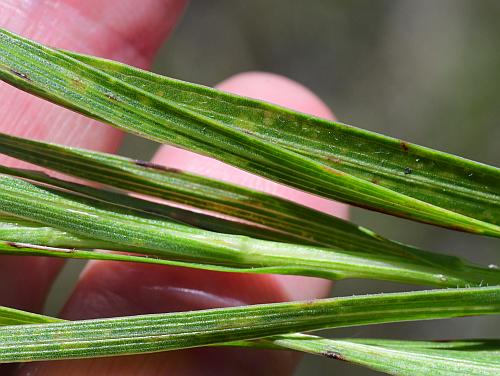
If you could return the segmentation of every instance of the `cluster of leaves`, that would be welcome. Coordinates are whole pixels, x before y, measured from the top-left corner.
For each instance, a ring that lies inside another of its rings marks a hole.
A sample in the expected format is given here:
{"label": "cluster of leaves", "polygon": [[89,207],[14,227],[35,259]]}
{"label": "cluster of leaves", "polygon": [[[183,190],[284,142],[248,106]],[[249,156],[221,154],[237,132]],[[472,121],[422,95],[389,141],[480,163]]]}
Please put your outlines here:
{"label": "cluster of leaves", "polygon": [[[0,134],[0,152],[68,175],[103,184],[99,189],[34,171],[0,167],[0,254],[110,260],[179,266],[228,272],[291,274],[335,279],[368,278],[440,287],[444,289],[395,294],[385,294],[174,313],[70,322],[3,307],[0,311],[0,362],[66,359],[162,351],[201,346],[237,346],[296,350],[354,362],[388,373],[402,375],[447,375],[462,372],[472,375],[495,375],[500,368],[500,341],[482,340],[439,342],[375,340],[332,340],[299,333],[327,328],[401,321],[500,313],[500,269],[493,267],[482,267],[456,257],[443,255],[386,239],[373,231],[291,202],[238,186],[128,158]],[[167,78],[110,61],[49,48],[0,29],[0,79],[19,88],[127,131],[159,142],[172,144],[215,158],[248,171],[314,194],[374,210],[443,227],[500,238],[500,169],[388,137],[201,86]],[[158,203],[127,195],[132,192],[167,200],[170,204]],[[111,253],[100,250],[116,250],[128,253]]]}

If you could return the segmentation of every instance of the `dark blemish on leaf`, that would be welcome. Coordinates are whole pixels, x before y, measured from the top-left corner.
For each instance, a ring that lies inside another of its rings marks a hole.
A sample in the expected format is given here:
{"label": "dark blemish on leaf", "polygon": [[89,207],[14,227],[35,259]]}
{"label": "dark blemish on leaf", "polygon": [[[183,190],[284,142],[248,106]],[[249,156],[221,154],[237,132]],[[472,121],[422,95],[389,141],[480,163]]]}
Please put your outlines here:
{"label": "dark blemish on leaf", "polygon": [[254,135],[254,133],[249,130],[245,129],[242,129],[242,132],[249,135]]}
{"label": "dark blemish on leaf", "polygon": [[449,224],[449,225],[445,226],[450,229],[463,232],[468,232],[481,234],[479,233],[482,233],[474,228],[471,228],[453,224]]}
{"label": "dark blemish on leaf", "polygon": [[6,242],[7,245],[15,248],[25,248],[25,247],[15,242]]}
{"label": "dark blemish on leaf", "polygon": [[345,174],[345,173],[331,168],[323,165],[321,168],[322,169],[327,172],[337,176],[344,176]]}
{"label": "dark blemish on leaf", "polygon": [[375,178],[372,178],[371,181],[373,184],[378,185],[380,183],[379,179]]}
{"label": "dark blemish on leaf", "polygon": [[408,143],[404,141],[400,141],[400,145],[404,152],[408,152],[409,148],[409,147]]}
{"label": "dark blemish on leaf", "polygon": [[[74,248],[60,248],[62,249],[58,249],[58,251],[66,253],[75,253],[76,251],[76,249]],[[48,248],[43,247],[39,247],[32,245],[31,244],[30,248],[41,249],[41,250],[45,250]]]}
{"label": "dark blemish on leaf", "polygon": [[412,169],[408,167],[407,166],[404,170],[404,174],[407,175],[412,173]]}
{"label": "dark blemish on leaf", "polygon": [[158,256],[152,255],[145,255],[141,256],[147,259],[151,259],[158,260],[162,259]]}
{"label": "dark blemish on leaf", "polygon": [[[360,203],[357,203],[356,206],[362,208],[372,210],[374,210],[381,213],[387,214],[394,215],[394,213],[390,211],[383,208],[375,208],[369,205]],[[397,212],[396,215],[402,218],[405,218],[414,220],[413,216],[403,212]],[[427,222],[423,221],[421,222],[425,223]]]}
{"label": "dark blemish on leaf", "polygon": [[[471,314],[467,314],[455,316],[452,317],[456,318],[467,318],[473,316],[472,312]],[[467,288],[468,286],[468,288],[472,286],[470,285],[466,285]]]}
{"label": "dark blemish on leaf", "polygon": [[84,83],[79,79],[75,78],[74,77],[71,81],[74,87],[80,90],[83,90],[85,87]]}
{"label": "dark blemish on leaf", "polygon": [[134,160],[134,162],[137,166],[158,170],[173,173],[182,173],[183,171],[181,170],[160,165],[150,162],[139,160]]}
{"label": "dark blemish on leaf", "polygon": [[19,77],[25,80],[30,81],[32,80],[28,77],[29,76],[25,74],[12,69],[10,69],[10,72]]}
{"label": "dark blemish on leaf", "polygon": [[342,361],[346,361],[346,360],[340,353],[328,350],[324,352],[323,351],[322,355],[328,358],[333,359],[339,360]]}

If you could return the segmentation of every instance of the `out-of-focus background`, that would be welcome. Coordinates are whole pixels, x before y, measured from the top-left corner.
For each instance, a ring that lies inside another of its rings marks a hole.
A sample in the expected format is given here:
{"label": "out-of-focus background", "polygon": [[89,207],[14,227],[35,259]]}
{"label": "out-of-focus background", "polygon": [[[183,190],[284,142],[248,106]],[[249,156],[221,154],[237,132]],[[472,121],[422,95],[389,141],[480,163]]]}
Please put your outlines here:
{"label": "out-of-focus background", "polygon": [[[193,0],[178,28],[157,57],[153,70],[172,77],[208,85],[213,85],[233,74],[249,70],[269,71],[287,76],[311,88],[331,107],[340,121],[494,165],[500,164],[500,1],[420,0],[355,0],[252,0]],[[492,240],[435,228],[358,209],[352,209],[352,220],[375,230],[388,237],[426,248],[462,256],[482,264],[500,264],[499,243]],[[500,337],[500,319],[485,317],[350,328],[328,331],[331,337],[365,337],[421,339]],[[374,375],[378,373],[336,361],[309,356],[304,359],[296,374]],[[348,281],[337,282],[332,294],[338,296],[377,292],[415,290],[414,286],[368,281]],[[75,277],[82,263],[72,262],[62,275],[48,302],[49,313],[55,313],[65,296],[62,292]],[[128,137],[121,150],[122,154],[147,159],[152,155],[157,145],[134,137]]]}

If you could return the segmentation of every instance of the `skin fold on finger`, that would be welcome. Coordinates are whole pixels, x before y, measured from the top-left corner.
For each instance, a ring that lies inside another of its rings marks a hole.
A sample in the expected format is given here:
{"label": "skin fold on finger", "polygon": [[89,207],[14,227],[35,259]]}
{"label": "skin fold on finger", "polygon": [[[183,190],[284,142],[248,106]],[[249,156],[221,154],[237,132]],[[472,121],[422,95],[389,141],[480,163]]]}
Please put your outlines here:
{"label": "skin fold on finger", "polygon": [[[155,51],[173,26],[183,9],[185,0],[144,0],[139,7],[135,1],[111,0],[2,0],[0,4],[0,26],[17,33],[54,47],[63,48],[105,57],[142,67],[147,67]],[[121,140],[121,133],[114,129],[32,96],[1,82],[0,87],[0,131],[21,136],[111,152],[116,150]],[[62,264],[60,260],[45,258],[2,256],[0,261],[0,304],[33,311],[41,311],[48,291]],[[30,165],[0,155],[0,163],[13,166],[35,168]]]}
{"label": "skin fold on finger", "polygon": [[[63,312],[64,318],[77,319],[178,311],[321,297],[327,295],[331,282],[314,278],[223,273],[180,268],[95,261],[89,263]],[[298,358],[295,353],[274,351],[206,348],[183,351],[92,360],[65,361],[24,365],[20,374],[37,376],[54,375],[152,375],[287,375],[291,374]],[[156,155],[154,162],[238,183],[288,198],[309,206],[343,217],[347,216],[346,206],[279,185],[208,158],[175,148],[164,146]],[[313,94],[301,85],[282,77],[264,73],[244,73],[236,76],[220,84],[219,88],[243,95],[267,100],[302,111],[329,118],[334,117],[326,106]]]}

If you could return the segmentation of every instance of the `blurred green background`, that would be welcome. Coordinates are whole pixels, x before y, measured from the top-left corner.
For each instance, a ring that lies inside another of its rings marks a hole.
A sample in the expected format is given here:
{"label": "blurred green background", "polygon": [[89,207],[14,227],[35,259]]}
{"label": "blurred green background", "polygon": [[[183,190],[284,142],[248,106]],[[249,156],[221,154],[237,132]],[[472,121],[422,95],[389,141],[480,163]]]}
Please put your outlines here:
{"label": "blurred green background", "polygon": [[[500,1],[446,0],[395,1],[273,0],[193,0],[182,22],[157,57],[153,70],[169,76],[207,85],[212,85],[238,72],[250,70],[268,71],[285,75],[311,88],[330,106],[340,121],[498,166],[500,154],[500,104]],[[427,248],[460,255],[482,264],[500,263],[499,248],[492,240],[435,228],[358,209],[352,209],[352,220],[394,239]],[[500,319],[491,317],[359,327],[331,331],[327,334],[334,337],[372,337],[426,339],[486,337],[500,337]],[[296,375],[324,373],[342,375],[374,375],[378,373],[336,361],[306,356]],[[333,295],[340,296],[366,293],[410,290],[416,287],[371,281],[343,281],[336,284]],[[71,262],[59,279],[48,303],[48,313],[55,313],[59,308],[82,265],[78,262]],[[152,155],[157,145],[134,137],[127,137],[121,151],[125,155],[146,159]]]}

